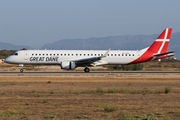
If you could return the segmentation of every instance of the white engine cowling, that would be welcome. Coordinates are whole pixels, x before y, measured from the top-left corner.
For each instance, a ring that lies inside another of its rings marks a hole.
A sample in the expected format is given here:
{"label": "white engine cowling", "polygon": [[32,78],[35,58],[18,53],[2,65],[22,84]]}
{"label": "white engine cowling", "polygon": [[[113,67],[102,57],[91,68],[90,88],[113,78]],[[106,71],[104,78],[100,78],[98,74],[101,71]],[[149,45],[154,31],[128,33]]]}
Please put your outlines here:
{"label": "white engine cowling", "polygon": [[61,69],[67,69],[68,70],[77,68],[76,67],[75,62],[74,62],[65,61],[61,62]]}

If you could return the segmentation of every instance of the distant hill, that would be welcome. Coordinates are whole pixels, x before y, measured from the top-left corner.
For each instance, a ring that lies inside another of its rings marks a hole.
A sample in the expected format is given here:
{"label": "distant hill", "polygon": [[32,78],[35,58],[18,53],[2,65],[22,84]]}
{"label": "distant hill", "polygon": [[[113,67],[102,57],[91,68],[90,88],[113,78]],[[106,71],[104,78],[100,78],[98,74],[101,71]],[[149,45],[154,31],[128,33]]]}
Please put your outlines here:
{"label": "distant hill", "polygon": [[123,36],[114,36],[99,38],[80,39],[65,39],[57,41],[53,43],[47,44],[46,44],[40,49],[50,49],[57,50],[55,49],[67,50],[71,49],[72,50],[91,50],[89,49],[96,50],[105,50],[110,48],[114,50],[119,48],[120,46],[120,49],[125,49],[123,50],[129,49],[133,50],[134,49],[139,49],[143,48],[143,47],[139,45],[142,41],[142,44],[147,47],[148,45],[152,43],[152,41],[158,36],[156,35],[149,35],[151,36],[145,35],[125,35]]}
{"label": "distant hill", "polygon": [[[150,46],[159,35],[160,34],[155,34],[151,35],[132,35],[114,36],[98,38],[80,39],[65,39],[57,41],[53,43],[46,44],[40,49],[58,50],[98,50],[106,50],[110,48],[113,50],[116,50],[120,48],[122,50],[139,50],[144,48]],[[176,53],[175,58],[176,56],[179,60],[180,58],[180,32],[178,32],[172,34],[171,39],[168,50],[171,51],[176,51]]]}
{"label": "distant hill", "polygon": [[18,45],[12,45],[14,44],[0,42],[0,50],[5,50],[3,49],[8,50],[19,50],[23,48],[30,49],[32,48],[30,46]]}

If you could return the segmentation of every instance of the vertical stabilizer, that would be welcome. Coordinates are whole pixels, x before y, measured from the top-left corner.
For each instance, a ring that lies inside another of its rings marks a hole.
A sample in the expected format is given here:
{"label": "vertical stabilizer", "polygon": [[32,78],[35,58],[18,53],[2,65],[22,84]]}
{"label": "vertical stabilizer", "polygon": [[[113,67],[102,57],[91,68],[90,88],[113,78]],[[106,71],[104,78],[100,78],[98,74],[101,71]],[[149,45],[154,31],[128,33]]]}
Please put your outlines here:
{"label": "vertical stabilizer", "polygon": [[[172,30],[172,28],[166,28],[159,36],[149,48],[148,48],[145,52],[143,48],[142,53],[143,51],[142,55],[130,63],[130,64],[141,63],[139,62],[144,62],[156,59],[161,59],[159,58],[155,58],[154,55],[157,55],[158,57],[158,53],[160,55],[162,55],[163,54],[162,53],[166,53],[168,48],[170,38]],[[165,55],[164,57],[168,57],[168,55],[164,54],[163,55]]]}
{"label": "vertical stabilizer", "polygon": [[147,51],[151,53],[157,54],[162,53],[166,53],[168,48],[170,38],[172,30],[172,28],[166,28],[161,34],[154,42],[149,48]]}

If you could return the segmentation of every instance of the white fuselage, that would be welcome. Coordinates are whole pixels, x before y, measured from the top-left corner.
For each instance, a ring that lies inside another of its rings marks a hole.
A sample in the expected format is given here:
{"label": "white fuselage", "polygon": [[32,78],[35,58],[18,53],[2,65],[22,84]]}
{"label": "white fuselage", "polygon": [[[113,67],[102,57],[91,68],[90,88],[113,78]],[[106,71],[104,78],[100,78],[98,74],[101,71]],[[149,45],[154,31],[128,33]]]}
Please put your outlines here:
{"label": "white fuselage", "polygon": [[[18,54],[16,55],[12,55],[5,59],[7,63],[16,64],[45,64],[54,65],[54,64],[61,65],[59,64],[63,61],[76,61],[76,60],[89,58],[102,56],[107,51],[103,50],[24,50],[16,52]],[[95,62],[95,65],[122,65],[127,64],[133,61],[139,57],[145,51],[126,51],[116,50],[112,50],[110,51],[109,51],[108,55],[100,60]]]}

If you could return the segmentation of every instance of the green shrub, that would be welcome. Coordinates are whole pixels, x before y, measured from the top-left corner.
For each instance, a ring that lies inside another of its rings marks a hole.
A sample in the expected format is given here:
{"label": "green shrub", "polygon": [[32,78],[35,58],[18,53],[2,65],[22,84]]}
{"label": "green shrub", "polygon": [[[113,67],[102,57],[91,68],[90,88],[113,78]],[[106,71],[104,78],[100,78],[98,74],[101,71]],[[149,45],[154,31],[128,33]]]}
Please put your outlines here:
{"label": "green shrub", "polygon": [[29,105],[28,101],[27,103],[26,101],[26,105]]}
{"label": "green shrub", "polygon": [[43,99],[43,103],[48,103],[48,99]]}
{"label": "green shrub", "polygon": [[37,91],[33,89],[32,92],[33,93],[35,93]]}
{"label": "green shrub", "polygon": [[56,115],[48,115],[50,116],[45,116],[45,118],[56,118]]}
{"label": "green shrub", "polygon": [[109,106],[105,105],[104,108],[105,111],[108,112],[113,112],[118,109],[117,108],[115,105],[111,105]]}
{"label": "green shrub", "polygon": [[77,92],[75,92],[73,93],[79,95],[81,93]]}
{"label": "green shrub", "polygon": [[165,92],[166,94],[170,92],[171,88],[170,90],[170,87],[165,87]]}
{"label": "green shrub", "polygon": [[0,113],[0,116],[11,117],[18,117],[20,115],[16,114],[4,113]]}
{"label": "green shrub", "polygon": [[160,112],[156,112],[153,114],[158,115],[162,115],[164,114]]}
{"label": "green shrub", "polygon": [[83,116],[78,116],[78,118],[82,119],[89,118],[93,118],[91,116],[81,115]]}
{"label": "green shrub", "polygon": [[131,117],[131,115],[121,114],[120,113],[118,120],[133,120]]}
{"label": "green shrub", "polygon": [[50,94],[54,94],[53,90],[52,92],[51,90]]}
{"label": "green shrub", "polygon": [[119,91],[119,93],[125,93],[126,92],[126,88],[122,87]]}
{"label": "green shrub", "polygon": [[118,93],[119,92],[118,88],[110,88],[110,90],[109,88],[107,92],[110,93]]}
{"label": "green shrub", "polygon": [[103,91],[102,87],[98,87],[96,91],[98,93],[104,94],[104,89]]}

